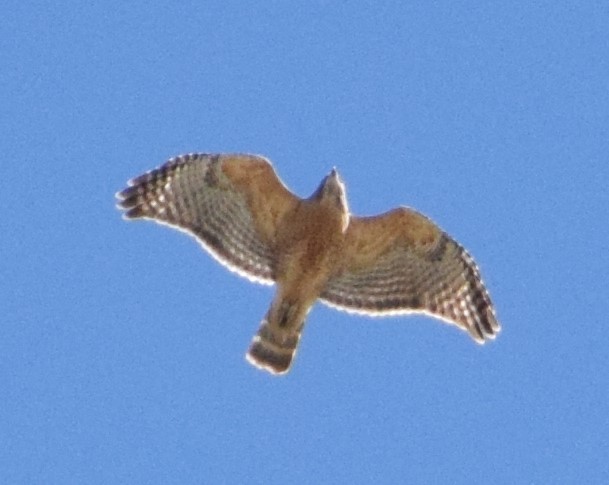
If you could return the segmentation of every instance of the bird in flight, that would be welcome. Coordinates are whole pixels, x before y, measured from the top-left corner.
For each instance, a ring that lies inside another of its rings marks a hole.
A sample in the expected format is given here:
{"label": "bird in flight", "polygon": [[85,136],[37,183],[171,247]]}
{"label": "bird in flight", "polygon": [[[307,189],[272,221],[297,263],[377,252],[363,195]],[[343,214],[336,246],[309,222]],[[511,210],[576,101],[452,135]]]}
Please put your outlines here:
{"label": "bird in flight", "polygon": [[124,210],[124,219],[149,219],[181,230],[193,236],[212,256],[229,269],[254,282],[277,285],[275,296],[246,354],[250,363],[273,374],[284,374],[290,369],[308,312],[317,300],[332,307],[349,312],[377,316],[423,313],[440,319],[466,331],[478,344],[494,338],[500,329],[491,300],[474,261],[466,250],[428,218],[410,208],[400,207],[376,216],[362,217],[349,214],[344,183],[335,168],[328,174],[309,198],[302,199],[290,192],[277,176],[270,162],[261,156],[245,154],[205,154],[193,153],[172,158],[163,165],[129,181],[127,188],[117,194],[119,208]]}

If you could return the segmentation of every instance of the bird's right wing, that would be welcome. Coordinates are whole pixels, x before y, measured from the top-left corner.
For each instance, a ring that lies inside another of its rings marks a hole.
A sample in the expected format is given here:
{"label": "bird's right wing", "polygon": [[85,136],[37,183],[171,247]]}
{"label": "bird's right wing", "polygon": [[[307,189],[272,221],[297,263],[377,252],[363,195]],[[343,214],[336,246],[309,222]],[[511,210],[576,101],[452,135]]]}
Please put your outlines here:
{"label": "bird's right wing", "polygon": [[470,334],[473,339],[480,343],[487,339],[493,338],[500,328],[488,293],[481,279],[478,268],[469,254],[455,241],[430,220],[412,209],[399,208],[375,217],[352,217],[347,233],[343,264],[336,276],[330,279],[320,297],[323,302],[331,306],[351,312],[375,315],[417,313],[426,313],[456,325]]}
{"label": "bird's right wing", "polygon": [[128,187],[117,194],[119,208],[124,210],[125,219],[147,218],[180,229],[195,237],[209,253],[228,268],[253,281],[269,284],[274,282],[275,261],[273,246],[277,228],[283,218],[297,206],[299,199],[286,188],[277,176],[268,160],[260,156],[239,154],[189,154],[173,158],[160,167],[131,180]]}

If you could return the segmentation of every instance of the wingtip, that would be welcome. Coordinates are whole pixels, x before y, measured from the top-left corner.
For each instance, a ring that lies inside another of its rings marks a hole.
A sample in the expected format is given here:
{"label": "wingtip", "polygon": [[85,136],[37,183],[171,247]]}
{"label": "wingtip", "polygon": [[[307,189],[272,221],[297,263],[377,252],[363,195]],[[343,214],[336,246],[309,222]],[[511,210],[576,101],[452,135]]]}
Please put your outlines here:
{"label": "wingtip", "polygon": [[479,323],[473,326],[468,329],[471,336],[478,344],[482,345],[489,341],[495,340],[497,336],[501,331],[501,327],[496,318],[493,311],[488,314],[484,325]]}
{"label": "wingtip", "polygon": [[122,220],[131,220],[141,218],[146,215],[141,204],[140,204],[136,196],[126,196],[124,191],[120,191],[122,192],[117,192],[116,197],[117,201],[115,205],[116,209],[122,212]]}

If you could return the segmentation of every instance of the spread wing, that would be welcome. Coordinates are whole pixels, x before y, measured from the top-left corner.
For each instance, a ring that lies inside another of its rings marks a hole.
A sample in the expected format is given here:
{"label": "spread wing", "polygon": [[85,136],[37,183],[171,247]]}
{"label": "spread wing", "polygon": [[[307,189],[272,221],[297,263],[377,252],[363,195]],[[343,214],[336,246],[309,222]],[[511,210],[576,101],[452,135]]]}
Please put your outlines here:
{"label": "spread wing", "polygon": [[299,199],[288,190],[278,178],[269,161],[260,156],[235,154],[212,155],[206,154],[189,154],[173,158],[160,167],[131,180],[128,187],[117,194],[119,208],[124,210],[124,218],[129,219],[147,218],[180,229],[195,237],[210,254],[230,269],[251,280],[267,284],[273,283],[275,263],[273,247],[277,227],[280,222],[298,203]]}
{"label": "spread wing", "polygon": [[427,218],[411,209],[399,208],[381,215],[372,217],[352,217],[346,236],[345,260],[338,274],[330,280],[320,297],[324,303],[351,312],[375,315],[402,314],[415,312],[424,313],[440,318],[465,330],[479,343],[491,338],[500,330],[489,295],[480,277],[479,270],[471,257],[461,246]]}

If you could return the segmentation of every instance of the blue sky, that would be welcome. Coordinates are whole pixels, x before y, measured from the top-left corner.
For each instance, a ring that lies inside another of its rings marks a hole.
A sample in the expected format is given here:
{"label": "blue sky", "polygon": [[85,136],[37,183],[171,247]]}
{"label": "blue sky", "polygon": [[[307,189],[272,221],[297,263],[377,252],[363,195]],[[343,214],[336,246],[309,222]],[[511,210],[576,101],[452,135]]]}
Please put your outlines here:
{"label": "blue sky", "polygon": [[[609,426],[607,313],[609,261],[609,35],[607,2],[486,2],[484,6],[451,2],[179,2],[128,4],[121,2],[7,2],[0,27],[1,176],[0,351],[0,479],[1,483],[608,483]],[[261,153],[272,159],[281,178],[294,192],[307,197],[334,164],[346,182],[352,212],[369,215],[403,204],[427,214],[469,249],[481,267],[504,329],[497,340],[481,348],[453,327],[425,317],[367,319],[316,306],[311,314],[292,373],[277,379],[246,364],[243,355],[273,295],[272,288],[256,286],[226,271],[183,234],[149,223],[126,223],[114,206],[114,194],[127,180],[175,155],[191,151]]]}

